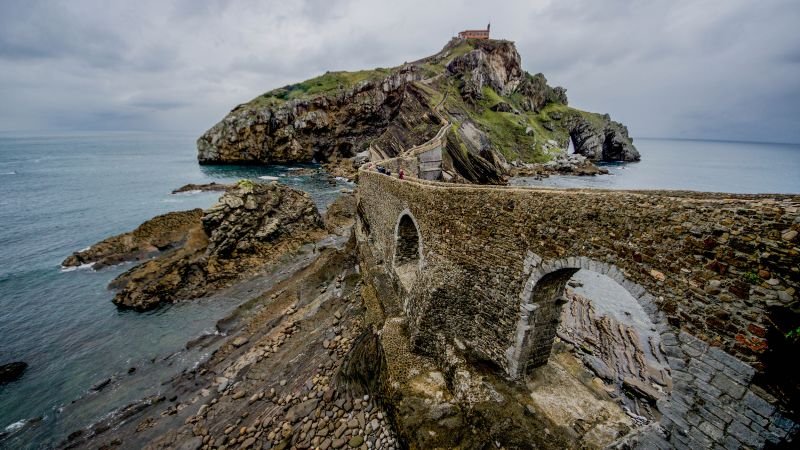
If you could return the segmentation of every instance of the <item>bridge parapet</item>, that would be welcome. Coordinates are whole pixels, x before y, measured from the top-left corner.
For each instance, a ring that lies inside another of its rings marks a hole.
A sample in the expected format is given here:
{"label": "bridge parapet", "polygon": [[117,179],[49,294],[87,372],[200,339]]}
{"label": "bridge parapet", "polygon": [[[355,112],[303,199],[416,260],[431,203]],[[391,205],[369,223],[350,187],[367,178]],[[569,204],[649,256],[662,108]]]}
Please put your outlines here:
{"label": "bridge parapet", "polygon": [[[360,221],[368,223],[370,249],[391,262],[396,246],[395,226],[402,211],[413,213],[427,263],[411,288],[398,282],[416,349],[436,355],[443,351],[441,342],[453,342],[470,360],[487,362],[516,377],[546,359],[554,331],[541,334],[544,325],[536,317],[554,296],[547,294],[541,303],[532,294],[545,276],[559,271],[566,276],[568,270],[589,269],[610,276],[637,298],[658,328],[670,362],[677,393],[660,406],[665,412],[664,426],[676,431],[696,430],[699,425],[686,422],[689,411],[705,403],[719,409],[720,423],[705,425],[709,441],[731,434],[743,444],[749,439],[762,443],[793,432],[795,424],[782,418],[773,406],[756,427],[754,420],[741,415],[755,410],[741,402],[770,403],[750,389],[753,374],[764,367],[760,356],[769,348],[763,332],[774,308],[789,306],[800,287],[797,235],[800,230],[800,196],[740,195],[669,191],[564,190],[451,184],[416,179],[413,170],[405,181],[362,168],[359,177]],[[702,444],[701,436],[680,435],[688,442]],[[397,158],[412,167],[413,159]],[[539,336],[551,336],[532,345]]]}

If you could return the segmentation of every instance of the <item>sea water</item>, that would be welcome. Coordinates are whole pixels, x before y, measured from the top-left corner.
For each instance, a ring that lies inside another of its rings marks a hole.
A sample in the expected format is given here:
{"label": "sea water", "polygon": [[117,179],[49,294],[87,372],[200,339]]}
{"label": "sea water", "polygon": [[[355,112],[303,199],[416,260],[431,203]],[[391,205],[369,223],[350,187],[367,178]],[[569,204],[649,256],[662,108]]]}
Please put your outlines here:
{"label": "sea water", "polygon": [[[119,310],[110,302],[114,294],[105,288],[114,277],[131,267],[129,263],[95,272],[88,268],[64,271],[59,264],[68,255],[109,236],[128,231],[158,213],[210,206],[220,195],[219,191],[171,195],[170,191],[187,183],[232,182],[244,178],[265,182],[274,180],[308,191],[323,210],[344,188],[354,186],[323,174],[297,176],[296,166],[198,166],[193,136],[181,134],[115,133],[60,136],[0,136],[0,364],[20,360],[30,364],[22,379],[0,387],[0,447],[32,448],[53,446],[72,431],[85,426],[118,408],[156,390],[160,383],[196,362],[205,355],[182,351],[186,342],[200,335],[214,332],[215,322],[237,306],[236,301],[197,301],[168,305],[146,313]],[[591,177],[552,177],[541,180],[519,178],[511,183],[539,186],[638,189],[681,189],[749,193],[773,192],[800,193],[800,145],[663,140],[635,140],[643,159],[639,163],[607,165],[612,175]],[[128,382],[95,392],[90,387],[110,377]],[[127,376],[128,367],[138,368],[134,375]]]}
{"label": "sea water", "polygon": [[[298,175],[297,166],[199,166],[196,161],[195,136],[180,134],[117,133],[40,137],[0,135],[0,329],[0,364],[20,360],[30,365],[20,380],[0,387],[0,445],[12,448],[52,446],[75,430],[132,401],[203,356],[180,353],[187,341],[214,330],[215,322],[238,305],[230,301],[178,303],[144,313],[120,310],[110,302],[114,294],[106,288],[109,282],[132,265],[124,264],[99,271],[89,269],[63,270],[59,264],[68,255],[112,235],[128,231],[153,216],[170,211],[210,207],[222,193],[218,192],[170,193],[186,183],[231,183],[246,177],[262,183],[274,180],[309,192],[322,210],[344,189],[355,186],[324,174]],[[95,394],[90,387],[108,378],[137,380],[126,389],[109,388]],[[126,376],[129,367],[137,367],[135,376]]]}
{"label": "sea water", "polygon": [[555,176],[540,179],[524,178],[512,179],[512,184],[569,188],[638,189],[660,189],[742,193],[800,193],[800,144],[778,144],[743,142],[682,140],[663,139],[635,139],[634,143],[641,154],[641,161],[634,163],[607,163],[599,165],[609,170],[609,175],[587,176]]}

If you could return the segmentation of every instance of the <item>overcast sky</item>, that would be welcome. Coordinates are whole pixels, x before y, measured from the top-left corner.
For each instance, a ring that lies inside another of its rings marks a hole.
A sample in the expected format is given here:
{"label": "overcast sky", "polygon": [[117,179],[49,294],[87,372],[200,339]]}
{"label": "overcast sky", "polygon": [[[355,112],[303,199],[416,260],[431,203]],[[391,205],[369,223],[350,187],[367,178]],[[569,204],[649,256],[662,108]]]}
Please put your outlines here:
{"label": "overcast sky", "polygon": [[551,83],[566,87],[571,105],[591,111],[606,112],[629,126],[632,136],[754,140],[778,142],[800,142],[800,0],[551,0],[490,1],[394,0],[217,1],[211,0],[64,1],[2,0],[0,4],[0,131],[48,130],[168,130],[200,133],[222,118],[231,108],[273,88],[310,78],[327,70],[350,70],[393,66],[435,53],[461,28],[480,28],[491,20],[493,37],[516,41],[526,71],[543,72]]}

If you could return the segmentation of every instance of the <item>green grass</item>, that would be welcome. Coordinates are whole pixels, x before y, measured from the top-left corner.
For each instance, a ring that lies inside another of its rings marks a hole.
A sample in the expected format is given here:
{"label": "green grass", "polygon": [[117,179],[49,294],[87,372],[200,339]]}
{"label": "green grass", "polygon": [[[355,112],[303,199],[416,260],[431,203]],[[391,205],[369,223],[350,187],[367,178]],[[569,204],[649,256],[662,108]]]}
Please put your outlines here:
{"label": "green grass", "polygon": [[353,87],[363,81],[379,81],[389,75],[393,69],[381,68],[352,72],[341,71],[329,72],[314,78],[298,83],[272,90],[250,101],[246,106],[251,107],[267,107],[276,106],[288,100],[313,98],[317,96],[333,94]]}

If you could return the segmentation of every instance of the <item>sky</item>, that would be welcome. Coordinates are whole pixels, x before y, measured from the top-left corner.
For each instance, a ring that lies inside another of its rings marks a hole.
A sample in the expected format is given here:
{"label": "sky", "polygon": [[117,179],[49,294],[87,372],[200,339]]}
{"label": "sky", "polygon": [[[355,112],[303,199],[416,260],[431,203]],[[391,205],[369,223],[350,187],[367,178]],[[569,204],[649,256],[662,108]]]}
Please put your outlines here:
{"label": "sky", "polygon": [[565,86],[571,106],[608,114],[627,125],[633,137],[667,137],[800,143],[800,0],[523,0],[487,1],[411,0],[287,0],[275,1],[157,0],[118,1],[98,0],[0,0],[0,131],[152,130],[203,133],[234,107],[266,91],[316,76],[328,70],[355,70],[399,65],[437,52],[461,29],[481,28],[491,21],[493,37],[515,41],[525,70],[544,73],[552,85]]}

